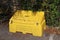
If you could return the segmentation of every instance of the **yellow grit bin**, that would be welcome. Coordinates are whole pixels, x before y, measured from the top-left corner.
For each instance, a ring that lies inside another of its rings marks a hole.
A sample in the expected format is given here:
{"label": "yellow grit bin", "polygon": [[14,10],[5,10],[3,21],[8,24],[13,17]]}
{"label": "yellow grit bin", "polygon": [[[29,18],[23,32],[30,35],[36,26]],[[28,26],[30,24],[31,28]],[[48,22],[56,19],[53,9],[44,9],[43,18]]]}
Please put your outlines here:
{"label": "yellow grit bin", "polygon": [[13,16],[11,18],[9,22],[9,32],[13,32],[14,33],[18,32],[22,32],[23,34],[30,33],[34,36],[40,36],[41,37],[42,36],[44,31],[46,28],[45,20],[44,15],[44,11],[38,11],[34,12],[30,10],[26,11],[28,10],[17,10]]}

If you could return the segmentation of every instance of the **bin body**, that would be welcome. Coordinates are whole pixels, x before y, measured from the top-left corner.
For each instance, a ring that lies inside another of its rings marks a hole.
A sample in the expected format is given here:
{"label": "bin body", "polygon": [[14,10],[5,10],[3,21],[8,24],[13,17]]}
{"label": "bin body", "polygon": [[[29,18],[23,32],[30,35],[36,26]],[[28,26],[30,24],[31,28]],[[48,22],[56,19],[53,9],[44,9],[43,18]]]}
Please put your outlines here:
{"label": "bin body", "polygon": [[9,32],[14,32],[12,33],[20,32],[25,33],[23,34],[30,33],[34,35],[32,36],[42,36],[43,35],[43,31],[47,28],[46,27],[44,16],[44,12],[42,11],[38,11],[34,13],[35,12],[22,10],[17,10],[13,16],[11,18],[9,22]]}

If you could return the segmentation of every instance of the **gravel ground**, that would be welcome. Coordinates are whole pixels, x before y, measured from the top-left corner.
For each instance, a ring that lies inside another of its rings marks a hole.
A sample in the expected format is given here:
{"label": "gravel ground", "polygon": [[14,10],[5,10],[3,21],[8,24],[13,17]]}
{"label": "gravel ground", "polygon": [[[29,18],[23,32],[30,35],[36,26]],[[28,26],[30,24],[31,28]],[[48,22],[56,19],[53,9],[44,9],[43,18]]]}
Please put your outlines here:
{"label": "gravel ground", "polygon": [[[0,24],[0,40],[56,40],[60,40],[60,35],[54,35],[53,39],[51,39],[50,34],[45,33],[43,36],[44,37],[36,37],[30,34],[26,34],[18,33],[19,32],[15,33],[11,33],[7,30],[9,30],[8,27],[8,22],[7,22]],[[50,39],[49,38],[50,36]]]}

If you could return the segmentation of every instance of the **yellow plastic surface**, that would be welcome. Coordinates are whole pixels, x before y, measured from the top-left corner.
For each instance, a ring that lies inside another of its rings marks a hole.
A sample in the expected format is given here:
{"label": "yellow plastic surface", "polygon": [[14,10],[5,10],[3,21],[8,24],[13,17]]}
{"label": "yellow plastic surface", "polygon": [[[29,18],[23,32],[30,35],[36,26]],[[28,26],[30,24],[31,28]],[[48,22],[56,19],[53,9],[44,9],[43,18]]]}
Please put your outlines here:
{"label": "yellow plastic surface", "polygon": [[44,12],[43,11],[39,11],[35,12],[35,15],[34,12],[30,11],[21,10],[23,11],[19,10],[16,10],[18,11],[16,12],[15,13],[11,18],[9,24],[9,32],[13,32],[14,33],[18,31],[19,32],[25,33],[23,34],[30,33],[34,35],[32,36],[40,36],[40,38],[43,34],[44,29],[46,29],[46,26],[44,16]]}

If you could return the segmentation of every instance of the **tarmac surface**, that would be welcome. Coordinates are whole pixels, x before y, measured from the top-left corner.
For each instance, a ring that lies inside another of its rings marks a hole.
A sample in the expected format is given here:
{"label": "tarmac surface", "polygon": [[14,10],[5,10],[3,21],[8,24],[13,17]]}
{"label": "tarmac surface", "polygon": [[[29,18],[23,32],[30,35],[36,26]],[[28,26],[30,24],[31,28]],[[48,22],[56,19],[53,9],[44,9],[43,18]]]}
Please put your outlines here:
{"label": "tarmac surface", "polygon": [[54,35],[53,39],[51,39],[50,34],[44,33],[43,37],[37,37],[30,34],[25,34],[17,32],[18,33],[10,33],[9,31],[8,22],[3,22],[5,23],[0,23],[0,40],[60,40],[60,35]]}

